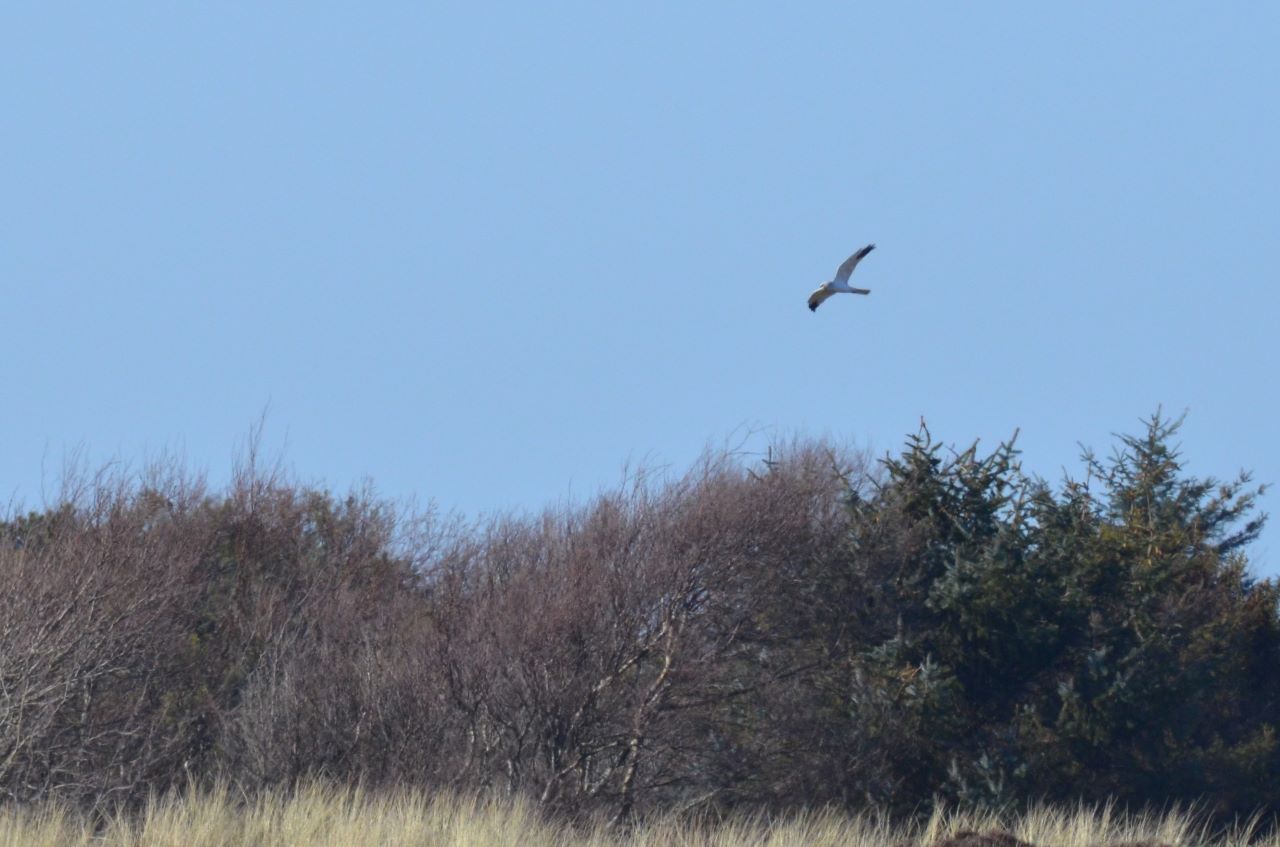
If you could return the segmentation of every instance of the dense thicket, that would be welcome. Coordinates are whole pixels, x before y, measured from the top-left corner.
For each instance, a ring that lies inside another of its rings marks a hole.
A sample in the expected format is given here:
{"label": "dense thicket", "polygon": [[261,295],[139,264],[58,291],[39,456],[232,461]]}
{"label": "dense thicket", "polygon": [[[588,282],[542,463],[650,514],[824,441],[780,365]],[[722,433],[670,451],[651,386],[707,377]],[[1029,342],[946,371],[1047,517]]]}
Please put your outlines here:
{"label": "dense thicket", "polygon": [[657,808],[803,807],[826,803],[912,813],[940,800],[990,806],[1033,799],[1117,799],[1131,803],[1202,802],[1218,812],[1280,811],[1280,588],[1249,576],[1244,550],[1263,526],[1247,476],[1226,485],[1185,475],[1170,440],[1177,427],[1156,416],[1140,436],[1122,438],[1109,461],[1086,457],[1083,478],[1053,486],[1021,474],[1011,443],[990,453],[944,450],[923,427],[899,454],[875,464],[816,443],[793,444],[757,468],[730,455],[710,456],[680,480],[635,479],[585,505],[470,524],[399,513],[366,492],[344,498],[249,468],[217,493],[172,468],[70,488],[57,506],[0,522],[0,792],[17,801],[57,793],[88,800],[130,800],[193,778],[222,776],[248,788],[288,784],[304,776],[520,792],[555,810],[629,816]]}

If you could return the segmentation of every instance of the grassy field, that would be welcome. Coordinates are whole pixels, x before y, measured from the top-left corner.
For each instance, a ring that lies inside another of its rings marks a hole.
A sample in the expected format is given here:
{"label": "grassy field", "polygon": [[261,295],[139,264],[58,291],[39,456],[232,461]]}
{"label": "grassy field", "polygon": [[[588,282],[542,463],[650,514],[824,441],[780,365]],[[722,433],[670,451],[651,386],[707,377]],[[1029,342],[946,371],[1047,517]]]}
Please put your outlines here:
{"label": "grassy field", "polygon": [[914,829],[892,829],[869,819],[819,812],[777,821],[752,818],[714,823],[658,821],[625,833],[603,828],[571,830],[543,819],[529,806],[519,803],[430,798],[410,792],[376,793],[314,785],[289,794],[269,794],[248,800],[223,789],[156,799],[139,814],[112,816],[94,825],[86,818],[54,803],[40,807],[6,807],[0,810],[0,847],[303,847],[373,847],[377,845],[417,847],[713,847],[886,847],[905,841],[925,845],[961,831],[1001,829],[1035,845],[1066,847],[1145,841],[1187,847],[1194,845],[1280,847],[1280,835],[1258,836],[1256,826],[1244,825],[1227,832],[1210,832],[1191,815],[1176,811],[1158,815],[1123,815],[1108,809],[1037,809],[1007,820],[941,813]]}

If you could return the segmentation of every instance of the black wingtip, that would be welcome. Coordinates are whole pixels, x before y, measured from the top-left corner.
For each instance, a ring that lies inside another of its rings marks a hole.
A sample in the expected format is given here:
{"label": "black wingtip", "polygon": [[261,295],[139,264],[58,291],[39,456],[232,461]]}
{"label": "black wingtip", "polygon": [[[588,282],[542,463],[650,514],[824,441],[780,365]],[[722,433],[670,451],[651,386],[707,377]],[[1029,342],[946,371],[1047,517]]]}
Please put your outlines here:
{"label": "black wingtip", "polygon": [[815,303],[811,303],[807,306],[811,312],[816,312],[816,310],[818,306],[819,305]]}

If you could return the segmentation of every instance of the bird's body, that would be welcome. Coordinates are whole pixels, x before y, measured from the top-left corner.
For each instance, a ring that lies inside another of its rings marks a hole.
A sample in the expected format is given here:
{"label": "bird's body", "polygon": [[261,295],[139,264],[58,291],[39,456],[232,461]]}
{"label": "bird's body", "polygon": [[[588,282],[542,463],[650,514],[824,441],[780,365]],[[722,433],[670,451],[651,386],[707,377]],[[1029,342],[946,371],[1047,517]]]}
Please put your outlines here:
{"label": "bird's body", "polygon": [[808,306],[811,311],[815,311],[821,303],[831,296],[837,293],[870,294],[870,289],[857,288],[849,286],[849,280],[857,264],[870,252],[874,249],[875,244],[869,244],[853,254],[840,265],[833,279],[823,284],[811,294],[808,300]]}

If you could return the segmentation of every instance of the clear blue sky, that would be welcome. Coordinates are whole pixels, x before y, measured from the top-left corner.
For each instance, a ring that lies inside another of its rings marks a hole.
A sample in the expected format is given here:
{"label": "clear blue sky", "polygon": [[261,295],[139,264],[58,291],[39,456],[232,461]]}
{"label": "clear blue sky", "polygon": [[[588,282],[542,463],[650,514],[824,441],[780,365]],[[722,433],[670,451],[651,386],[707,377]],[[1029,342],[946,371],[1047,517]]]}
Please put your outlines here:
{"label": "clear blue sky", "polygon": [[[183,4],[6,3],[0,14],[0,284],[3,288],[4,405],[0,420],[0,499],[36,505],[68,451],[137,462],[168,448],[222,480],[251,423],[268,407],[264,441],[305,479],[342,489],[369,477],[379,491],[477,514],[581,496],[617,479],[626,460],[685,466],[703,447],[740,433],[827,435],[883,451],[897,446],[923,415],[943,440],[995,442],[1020,427],[1025,466],[1052,479],[1077,466],[1078,441],[1103,449],[1157,407],[1190,413],[1181,439],[1192,471],[1226,477],[1247,466],[1263,481],[1280,482],[1276,440],[1277,231],[1280,224],[1280,6],[1273,4],[649,4]],[[804,300],[850,251],[871,240],[879,246],[857,271],[871,298],[838,297],[811,315]],[[1280,566],[1274,527],[1254,548],[1263,571]]]}

